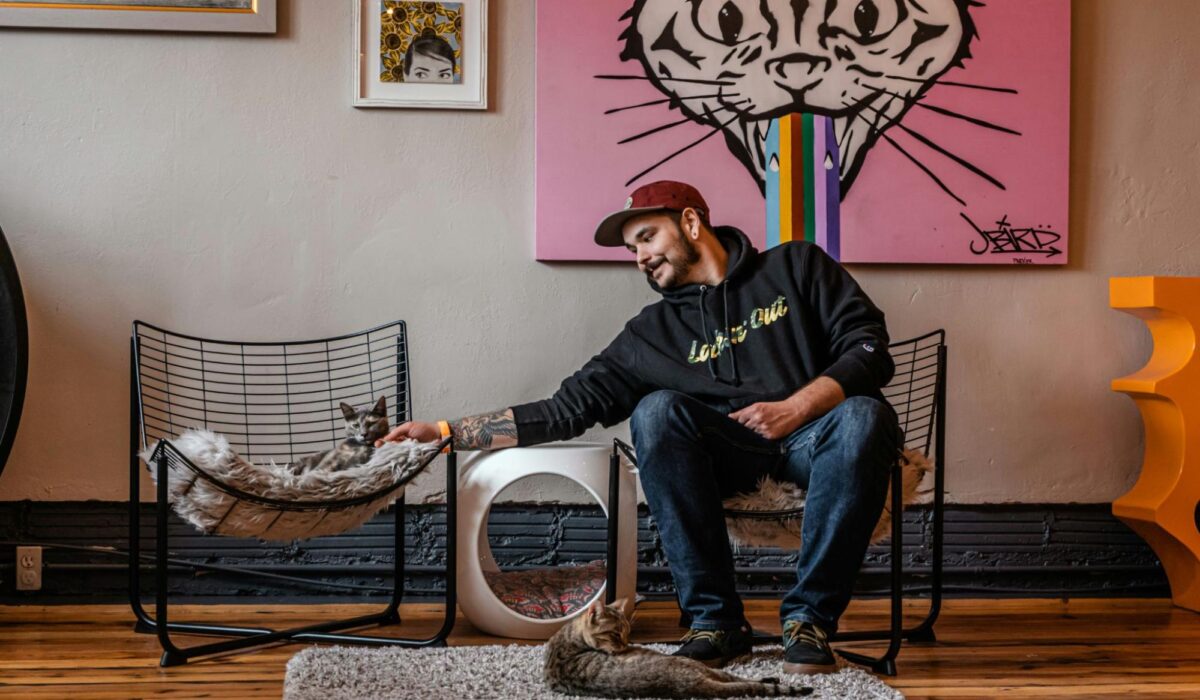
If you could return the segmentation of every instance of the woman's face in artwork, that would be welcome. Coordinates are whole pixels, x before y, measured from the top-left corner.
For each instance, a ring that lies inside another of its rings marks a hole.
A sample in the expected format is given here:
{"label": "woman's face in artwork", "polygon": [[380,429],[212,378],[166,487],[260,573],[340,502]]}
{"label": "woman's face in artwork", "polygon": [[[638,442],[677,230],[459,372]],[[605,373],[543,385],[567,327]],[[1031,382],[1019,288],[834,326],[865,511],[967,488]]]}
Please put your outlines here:
{"label": "woman's face in artwork", "polygon": [[454,70],[451,62],[440,57],[414,53],[411,64],[405,74],[405,82],[440,83],[449,83],[453,81]]}

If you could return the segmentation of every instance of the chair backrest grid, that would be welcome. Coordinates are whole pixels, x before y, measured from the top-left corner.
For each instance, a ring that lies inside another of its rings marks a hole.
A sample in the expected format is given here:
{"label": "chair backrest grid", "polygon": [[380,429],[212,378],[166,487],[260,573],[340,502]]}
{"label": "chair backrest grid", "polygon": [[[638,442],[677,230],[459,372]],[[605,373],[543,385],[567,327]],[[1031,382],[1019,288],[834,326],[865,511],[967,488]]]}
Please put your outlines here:
{"label": "chair backrest grid", "polygon": [[[370,384],[371,396],[375,396],[374,371],[374,365],[372,356],[368,353],[367,357],[368,365],[368,376]],[[368,346],[370,345],[372,336],[370,331],[367,335]]]}
{"label": "chair backrest grid", "polygon": [[939,330],[927,335],[893,344],[890,349],[896,368],[894,379],[883,389],[884,396],[895,408],[905,435],[906,447],[918,449],[928,454],[932,444],[941,371],[941,349],[944,345],[944,331]]}
{"label": "chair backrest grid", "polygon": [[[327,383],[332,384],[332,376],[330,364],[329,341],[324,341],[325,374]],[[338,438],[335,424],[330,422],[329,431],[329,438],[331,442],[336,442]]]}
{"label": "chair backrest grid", "polygon": [[412,420],[412,389],[408,371],[407,356],[407,340],[404,327],[401,327],[400,331],[396,338],[396,347],[395,360],[397,376],[397,384],[395,398],[396,424]]}
{"label": "chair backrest grid", "polygon": [[232,447],[248,459],[284,462],[331,447],[342,439],[344,419],[338,405],[342,401],[358,407],[373,404],[381,395],[393,397],[389,412],[397,423],[411,415],[411,401],[407,378],[407,352],[403,321],[347,336],[289,343],[239,342],[196,338],[167,331],[139,322],[134,325],[135,366],[143,446],[161,438],[173,438],[186,428],[205,427],[227,436]]}
{"label": "chair backrest grid", "polygon": [[[291,374],[289,370],[288,359],[288,345],[283,345],[282,349],[284,365],[284,376],[285,400],[289,408],[292,404],[291,397]],[[289,454],[296,455],[292,439],[294,435],[292,421],[292,411],[288,410],[286,416],[288,431],[288,436]]]}
{"label": "chair backrest grid", "polygon": [[[207,371],[206,356],[204,342],[200,341],[200,364],[201,380],[202,384],[207,383]],[[208,424],[208,409],[207,404],[202,405],[202,410],[205,424]]]}
{"label": "chair backrest grid", "polygon": [[245,347],[239,347],[238,352],[240,363],[239,367],[241,384],[241,400],[242,410],[241,415],[243,424],[247,424],[249,419],[249,412],[247,380],[246,372]]}

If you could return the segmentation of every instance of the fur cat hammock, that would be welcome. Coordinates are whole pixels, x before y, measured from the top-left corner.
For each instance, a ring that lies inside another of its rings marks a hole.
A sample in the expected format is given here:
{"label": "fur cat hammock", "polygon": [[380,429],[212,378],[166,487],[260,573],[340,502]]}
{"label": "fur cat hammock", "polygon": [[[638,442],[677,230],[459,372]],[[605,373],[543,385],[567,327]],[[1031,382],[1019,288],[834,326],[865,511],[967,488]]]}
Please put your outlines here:
{"label": "fur cat hammock", "polygon": [[[757,491],[732,496],[723,501],[730,539],[736,547],[763,547],[770,546],[791,549],[800,549],[803,508],[805,501],[805,491],[797,485],[765,477],[759,482]],[[923,482],[925,475],[933,470],[933,465],[922,451],[915,449],[905,449],[899,457],[901,472],[901,503],[905,507],[919,501],[926,495],[929,485]],[[877,544],[887,539],[891,533],[891,480],[883,509],[870,538],[871,544]]]}
{"label": "fur cat hammock", "polygon": [[156,460],[165,457],[168,464],[168,494],[171,505],[180,517],[205,533],[277,541],[289,541],[341,533],[360,526],[399,497],[405,484],[421,473],[441,451],[445,443],[422,443],[412,440],[382,445],[364,464],[336,471],[314,470],[297,473],[287,465],[254,463],[238,455],[226,438],[209,430],[188,430],[172,441],[161,440],[139,455],[150,468],[151,477],[157,478]]}

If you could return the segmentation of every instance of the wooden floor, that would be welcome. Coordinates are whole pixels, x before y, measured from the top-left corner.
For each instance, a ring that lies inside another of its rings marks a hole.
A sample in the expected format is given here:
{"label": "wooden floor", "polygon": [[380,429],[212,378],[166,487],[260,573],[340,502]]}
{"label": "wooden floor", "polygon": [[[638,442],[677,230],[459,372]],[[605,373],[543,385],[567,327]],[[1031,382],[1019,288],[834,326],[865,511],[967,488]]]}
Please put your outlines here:
{"label": "wooden floor", "polygon": [[[1166,600],[954,600],[948,601],[936,629],[938,643],[906,646],[899,657],[899,675],[885,680],[912,698],[1048,697],[1065,698],[1200,698],[1200,615],[1175,608]],[[53,698],[219,697],[223,698],[280,697],[286,660],[301,647],[281,646],[235,656],[195,661],[185,666],[163,669],[157,665],[159,651],[155,638],[131,631],[131,613],[124,606],[0,606],[0,697]],[[372,611],[362,606],[180,606],[178,619],[258,626],[295,625]],[[674,604],[654,602],[639,607],[634,626],[635,640],[659,640],[678,635]],[[404,626],[389,628],[406,635],[431,634],[440,622],[440,606],[404,605]],[[879,626],[885,622],[886,608],[882,600],[854,603],[844,619],[845,630]],[[777,604],[766,601],[748,602],[749,616],[757,628],[778,630]],[[454,645],[508,643],[478,632],[461,618],[449,642]],[[877,649],[878,644],[860,643],[845,648]]]}

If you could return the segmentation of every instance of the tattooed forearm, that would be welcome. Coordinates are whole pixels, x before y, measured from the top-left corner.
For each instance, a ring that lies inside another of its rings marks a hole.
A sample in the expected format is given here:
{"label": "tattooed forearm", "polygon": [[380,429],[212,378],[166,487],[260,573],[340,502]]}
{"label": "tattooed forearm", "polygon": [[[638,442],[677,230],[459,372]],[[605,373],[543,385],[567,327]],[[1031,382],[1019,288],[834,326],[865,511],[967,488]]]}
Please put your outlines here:
{"label": "tattooed forearm", "polygon": [[506,409],[503,411],[478,415],[463,418],[449,422],[455,450],[490,450],[516,446],[518,434],[512,410]]}

